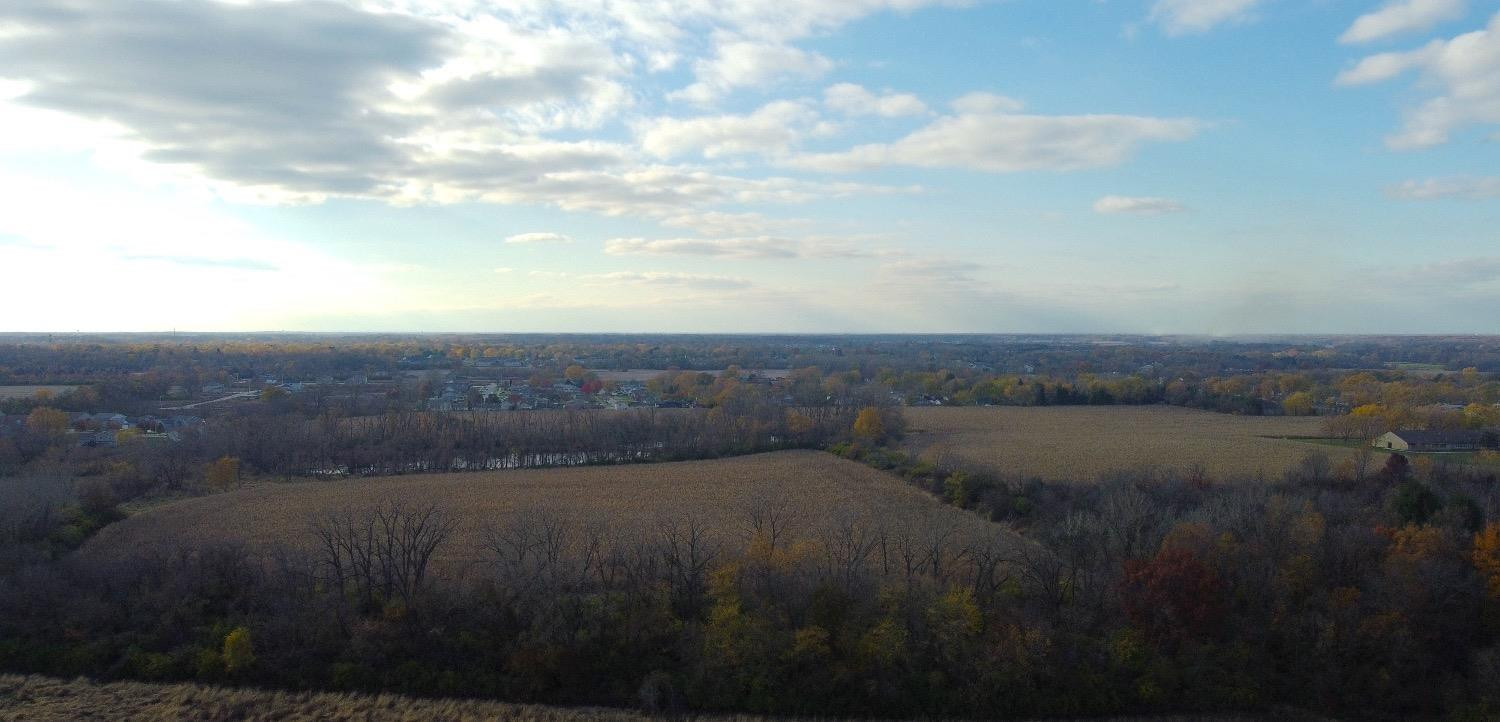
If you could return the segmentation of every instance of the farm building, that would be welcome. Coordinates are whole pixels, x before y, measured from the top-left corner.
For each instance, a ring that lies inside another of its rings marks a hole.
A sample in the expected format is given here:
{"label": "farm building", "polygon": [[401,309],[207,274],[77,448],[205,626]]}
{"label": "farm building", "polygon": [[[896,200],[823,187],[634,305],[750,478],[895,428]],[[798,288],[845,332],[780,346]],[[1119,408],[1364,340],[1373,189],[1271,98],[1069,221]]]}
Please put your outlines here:
{"label": "farm building", "polygon": [[1429,452],[1452,451],[1474,451],[1480,449],[1482,436],[1478,431],[1400,430],[1388,432],[1377,438],[1373,444],[1376,448],[1401,451]]}

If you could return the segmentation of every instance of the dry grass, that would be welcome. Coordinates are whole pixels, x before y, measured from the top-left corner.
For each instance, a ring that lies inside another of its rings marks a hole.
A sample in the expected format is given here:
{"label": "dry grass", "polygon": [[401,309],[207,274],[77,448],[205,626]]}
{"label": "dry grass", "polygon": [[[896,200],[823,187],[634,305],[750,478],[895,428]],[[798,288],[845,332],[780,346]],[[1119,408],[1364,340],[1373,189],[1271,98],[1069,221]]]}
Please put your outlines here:
{"label": "dry grass", "polygon": [[926,459],[947,457],[1009,473],[1058,480],[1093,480],[1112,470],[1150,466],[1185,468],[1200,463],[1213,478],[1277,477],[1311,451],[1324,450],[1335,462],[1354,452],[1340,448],[1310,446],[1306,443],[1274,437],[1317,435],[1322,421],[1315,417],[1245,417],[1165,406],[1128,407],[926,407],[906,409],[910,445]]}
{"label": "dry grass", "polygon": [[83,679],[67,681],[35,676],[0,676],[0,721],[84,720],[157,720],[248,721],[271,720],[400,721],[439,720],[450,721],[507,720],[623,722],[648,719],[630,711],[590,708],[564,708],[470,700],[420,699],[385,694],[377,695],[268,691],[218,688],[191,684],[152,684],[129,682],[99,683]]}
{"label": "dry grass", "polygon": [[41,391],[48,391],[55,396],[76,389],[78,386],[68,385],[0,385],[0,400],[29,398]]}
{"label": "dry grass", "polygon": [[[388,694],[372,695],[337,693],[287,692],[221,688],[190,684],[153,684],[133,682],[100,683],[81,678],[67,681],[35,676],[0,675],[0,722],[195,720],[203,722],[321,721],[342,722],[464,722],[486,720],[507,720],[549,722],[636,722],[655,718],[624,710],[600,708],[567,708],[473,700],[421,699]],[[1098,718],[1093,722],[1150,722],[1154,720],[1207,720],[1222,722],[1263,719],[1252,715],[1219,714],[1172,717],[1128,717]],[[745,715],[712,717],[688,714],[675,717],[680,720],[724,720],[730,722],[768,719]],[[1300,715],[1297,719],[1317,719]]]}
{"label": "dry grass", "polygon": [[821,452],[787,451],[708,461],[404,476],[261,484],[231,492],[173,502],[144,511],[104,529],[83,548],[84,555],[103,556],[132,553],[158,545],[235,541],[261,548],[282,544],[306,547],[311,545],[310,521],[316,513],[358,508],[386,498],[435,503],[460,515],[457,537],[439,556],[443,562],[465,562],[485,558],[482,529],[488,523],[502,523],[514,514],[546,509],[580,520],[606,523],[612,532],[629,535],[652,531],[659,520],[691,517],[726,535],[725,542],[739,541],[752,504],[769,496],[787,499],[800,513],[802,531],[811,531],[838,514],[852,513],[884,521],[916,520],[995,534],[1000,529],[964,511],[947,506],[889,474]]}

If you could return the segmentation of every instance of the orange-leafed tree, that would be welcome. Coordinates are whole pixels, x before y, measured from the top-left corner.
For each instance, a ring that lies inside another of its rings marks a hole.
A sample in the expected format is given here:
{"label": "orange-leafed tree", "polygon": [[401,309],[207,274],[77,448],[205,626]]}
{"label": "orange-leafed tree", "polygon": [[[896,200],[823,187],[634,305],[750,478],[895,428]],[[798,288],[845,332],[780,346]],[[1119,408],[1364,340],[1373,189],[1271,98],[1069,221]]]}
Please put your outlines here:
{"label": "orange-leafed tree", "polygon": [[1491,599],[1500,602],[1500,523],[1490,523],[1482,531],[1475,535],[1471,558],[1476,568],[1485,579],[1488,593]]}

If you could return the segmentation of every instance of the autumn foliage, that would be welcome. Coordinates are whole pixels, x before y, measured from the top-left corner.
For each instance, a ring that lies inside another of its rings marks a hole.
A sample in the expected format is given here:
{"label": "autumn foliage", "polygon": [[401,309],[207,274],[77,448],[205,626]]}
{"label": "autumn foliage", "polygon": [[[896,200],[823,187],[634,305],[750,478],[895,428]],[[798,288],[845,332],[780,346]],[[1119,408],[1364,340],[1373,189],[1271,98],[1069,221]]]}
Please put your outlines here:
{"label": "autumn foliage", "polygon": [[1225,584],[1209,566],[1193,552],[1182,547],[1163,548],[1151,559],[1126,561],[1121,586],[1121,600],[1126,615],[1133,624],[1146,630],[1154,637],[1160,638],[1183,634],[1195,637],[1210,632],[1223,616]]}

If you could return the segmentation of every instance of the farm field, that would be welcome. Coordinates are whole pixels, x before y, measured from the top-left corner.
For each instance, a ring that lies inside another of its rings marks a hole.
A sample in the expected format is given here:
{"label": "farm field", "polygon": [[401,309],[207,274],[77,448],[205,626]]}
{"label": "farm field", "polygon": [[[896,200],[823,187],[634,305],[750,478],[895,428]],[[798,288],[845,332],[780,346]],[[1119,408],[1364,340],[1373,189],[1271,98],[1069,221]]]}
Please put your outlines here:
{"label": "farm field", "polygon": [[0,400],[33,397],[38,391],[47,391],[55,394],[59,394],[74,390],[78,386],[70,385],[0,385]]}
{"label": "farm field", "polygon": [[905,409],[908,426],[907,446],[926,459],[954,458],[1004,473],[1058,480],[1092,481],[1109,471],[1149,466],[1184,468],[1200,463],[1211,477],[1222,480],[1278,476],[1311,451],[1324,450],[1334,462],[1356,453],[1352,449],[1316,446],[1288,438],[1317,436],[1322,420],[1316,417],[1260,417],[1236,416],[1170,406],[1070,406],[1062,407],[920,407]]}
{"label": "farm field", "polygon": [[382,499],[394,498],[414,502],[433,502],[459,516],[460,525],[453,541],[439,553],[438,561],[465,563],[489,557],[482,545],[485,525],[502,523],[516,514],[534,514],[542,509],[584,523],[605,522],[611,532],[630,535],[653,531],[659,520],[694,518],[724,536],[724,543],[741,543],[750,509],[760,498],[784,499],[799,515],[792,534],[815,533],[827,520],[850,513],[892,524],[940,524],[975,534],[1002,534],[1000,528],[967,512],[943,504],[892,475],[821,452],[785,451],[726,459],[669,463],[517,470],[268,483],[224,493],[167,503],[138,513],[101,531],[81,550],[85,556],[108,557],[181,542],[191,545],[222,541],[240,542],[262,549],[278,545],[312,546],[311,524],[316,514],[365,508]]}

